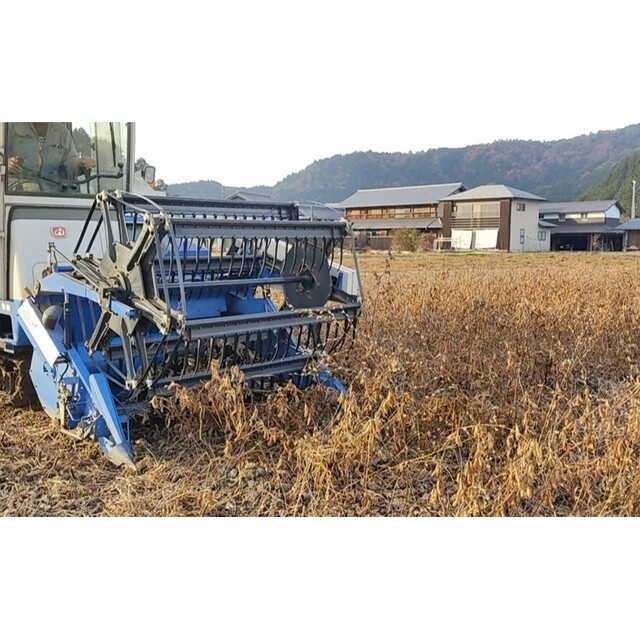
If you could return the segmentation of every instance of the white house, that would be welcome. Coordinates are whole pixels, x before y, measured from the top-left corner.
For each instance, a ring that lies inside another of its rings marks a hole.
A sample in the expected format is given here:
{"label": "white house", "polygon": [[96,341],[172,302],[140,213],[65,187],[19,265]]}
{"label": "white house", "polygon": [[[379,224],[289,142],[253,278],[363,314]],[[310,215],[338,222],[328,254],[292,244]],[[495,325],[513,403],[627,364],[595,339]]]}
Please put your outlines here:
{"label": "white house", "polygon": [[539,206],[545,199],[539,196],[503,184],[479,186],[443,199],[443,236],[451,238],[451,247],[462,249],[498,249],[513,252],[537,252],[549,250],[549,227],[539,227]]}

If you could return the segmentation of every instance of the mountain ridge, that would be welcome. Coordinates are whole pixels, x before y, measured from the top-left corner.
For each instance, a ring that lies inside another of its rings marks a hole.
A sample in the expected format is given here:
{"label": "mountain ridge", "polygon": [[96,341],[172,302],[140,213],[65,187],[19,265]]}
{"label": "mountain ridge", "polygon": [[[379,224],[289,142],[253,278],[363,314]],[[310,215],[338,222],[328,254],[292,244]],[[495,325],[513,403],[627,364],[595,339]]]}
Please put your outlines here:
{"label": "mountain ridge", "polygon": [[[443,183],[461,181],[469,188],[483,184],[502,183],[531,192],[551,200],[574,200],[607,178],[616,163],[640,149],[640,124],[633,124],[626,127],[551,141],[510,139],[455,148],[443,147],[415,152],[396,152],[356,151],[317,160],[299,171],[288,175],[271,187],[250,187],[245,190],[268,193],[277,200],[340,202],[359,189]],[[201,197],[219,197],[223,186],[215,181],[198,181]],[[169,194],[187,196],[182,185],[169,185]],[[209,195],[206,188],[206,182],[212,183]],[[230,194],[236,188],[224,187]]]}

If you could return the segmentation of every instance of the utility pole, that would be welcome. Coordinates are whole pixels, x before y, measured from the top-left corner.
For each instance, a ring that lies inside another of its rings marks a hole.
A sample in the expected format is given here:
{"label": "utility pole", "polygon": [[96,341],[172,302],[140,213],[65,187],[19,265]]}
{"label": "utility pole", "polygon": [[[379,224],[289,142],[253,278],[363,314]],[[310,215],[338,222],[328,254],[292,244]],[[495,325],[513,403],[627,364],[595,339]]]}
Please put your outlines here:
{"label": "utility pole", "polygon": [[632,188],[632,197],[631,214],[631,218],[635,218],[636,217],[635,212],[635,205],[636,185],[636,181],[635,178],[632,182],[633,187]]}

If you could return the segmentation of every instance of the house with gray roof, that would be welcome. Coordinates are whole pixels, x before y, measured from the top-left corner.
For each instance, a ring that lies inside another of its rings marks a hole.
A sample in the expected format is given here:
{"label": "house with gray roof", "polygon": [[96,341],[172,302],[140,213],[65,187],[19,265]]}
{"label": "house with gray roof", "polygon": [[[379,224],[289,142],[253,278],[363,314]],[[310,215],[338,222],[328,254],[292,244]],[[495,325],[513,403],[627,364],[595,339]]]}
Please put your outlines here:
{"label": "house with gray roof", "polygon": [[549,250],[550,227],[539,225],[539,209],[544,198],[528,192],[502,184],[481,186],[458,193],[443,199],[443,239],[449,239],[451,248],[467,250],[474,249],[496,249],[513,252],[536,252]]}
{"label": "house with gray roof", "polygon": [[360,189],[343,201],[332,206],[345,210],[347,217],[352,223],[353,229],[371,236],[387,235],[398,229],[412,229],[439,234],[442,227],[440,216],[442,209],[440,202],[445,198],[465,190],[464,185],[460,182],[453,183],[367,189]]}
{"label": "house with gray roof", "polygon": [[551,232],[551,250],[567,250],[582,251],[605,250],[622,250],[624,231],[619,228],[621,214],[625,212],[617,200],[593,201],[545,202],[540,207],[540,220],[554,224],[555,228]]}
{"label": "house with gray roof", "polygon": [[391,208],[403,206],[417,206],[425,204],[436,205],[444,198],[465,189],[464,185],[460,182],[453,183],[367,189],[360,189],[338,205],[349,211],[360,209],[383,208]]}
{"label": "house with gray roof", "polygon": [[616,230],[623,233],[623,250],[635,251],[640,250],[640,218],[632,218],[617,226]]}
{"label": "house with gray roof", "polygon": [[[314,220],[314,219],[323,220],[339,220],[345,216],[345,211],[336,207],[317,202],[302,202],[296,201],[295,203],[298,207],[299,214],[302,218]],[[225,198],[228,200],[239,200],[257,202],[275,202],[270,196],[262,193],[252,192],[245,190],[237,190]]]}
{"label": "house with gray roof", "polygon": [[230,200],[239,200],[257,202],[269,202],[273,200],[269,195],[261,193],[252,192],[245,190],[239,189],[224,198]]}

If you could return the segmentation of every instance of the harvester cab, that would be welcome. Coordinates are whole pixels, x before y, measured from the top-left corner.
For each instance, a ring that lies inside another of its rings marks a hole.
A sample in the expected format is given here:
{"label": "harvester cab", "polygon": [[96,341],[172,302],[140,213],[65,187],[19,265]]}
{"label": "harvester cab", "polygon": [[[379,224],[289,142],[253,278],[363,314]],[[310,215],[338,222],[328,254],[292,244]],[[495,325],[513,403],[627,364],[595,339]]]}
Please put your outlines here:
{"label": "harvester cab", "polygon": [[[321,207],[304,207],[291,202],[189,199],[134,193],[134,127],[132,123],[73,123],[4,123],[0,127],[0,343],[5,391],[14,403],[27,402],[33,393],[44,409],[70,435],[95,438],[112,463],[135,465],[130,432],[131,416],[146,409],[153,396],[171,393],[175,386],[198,384],[211,377],[212,368],[240,373],[250,386],[262,389],[290,380],[302,388],[317,381],[344,392],[344,387],[323,365],[325,355],[352,341],[363,297],[349,225],[340,214]],[[351,266],[343,264],[347,254],[353,255]]]}

